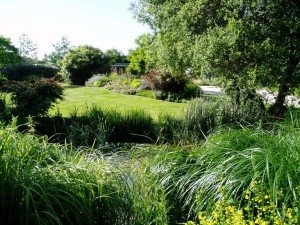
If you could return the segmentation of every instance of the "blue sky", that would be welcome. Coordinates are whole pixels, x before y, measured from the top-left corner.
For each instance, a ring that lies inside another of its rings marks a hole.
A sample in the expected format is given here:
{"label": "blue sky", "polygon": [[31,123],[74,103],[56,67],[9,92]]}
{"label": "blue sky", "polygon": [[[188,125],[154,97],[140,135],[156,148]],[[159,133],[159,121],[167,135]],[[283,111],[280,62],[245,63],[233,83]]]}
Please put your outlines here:
{"label": "blue sky", "polygon": [[21,34],[27,34],[33,42],[37,44],[40,56],[53,50],[52,44],[58,43],[62,36],[66,36],[73,45],[77,45],[88,44],[99,48],[104,51],[111,48],[116,48],[125,53],[131,48],[135,47],[134,43],[134,39],[142,34],[150,31],[149,28],[138,22],[133,18],[133,14],[129,11],[130,3],[135,0],[0,0],[0,35],[10,38],[15,45],[18,46],[18,40]]}

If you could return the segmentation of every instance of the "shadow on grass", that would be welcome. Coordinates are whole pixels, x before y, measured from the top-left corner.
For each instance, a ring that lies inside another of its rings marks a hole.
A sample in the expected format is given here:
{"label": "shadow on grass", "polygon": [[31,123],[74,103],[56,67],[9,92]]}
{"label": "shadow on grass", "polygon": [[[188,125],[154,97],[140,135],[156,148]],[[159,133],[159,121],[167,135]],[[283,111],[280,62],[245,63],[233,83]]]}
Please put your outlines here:
{"label": "shadow on grass", "polygon": [[63,89],[70,89],[81,88],[85,86],[71,85],[62,86],[65,88]]}

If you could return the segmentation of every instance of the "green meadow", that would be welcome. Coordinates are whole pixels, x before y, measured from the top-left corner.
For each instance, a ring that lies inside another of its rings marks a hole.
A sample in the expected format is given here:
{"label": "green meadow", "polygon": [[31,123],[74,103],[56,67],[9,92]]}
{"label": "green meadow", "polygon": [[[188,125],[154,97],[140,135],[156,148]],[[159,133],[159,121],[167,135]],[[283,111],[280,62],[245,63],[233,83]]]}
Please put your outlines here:
{"label": "green meadow", "polygon": [[96,87],[65,86],[64,95],[64,100],[59,102],[52,110],[51,108],[50,114],[53,115],[58,112],[65,116],[69,116],[71,112],[77,111],[79,115],[80,114],[85,111],[87,107],[97,106],[103,108],[110,109],[114,109],[119,111],[123,111],[135,109],[140,109],[144,110],[149,113],[154,117],[157,118],[159,114],[163,113],[164,114],[181,115],[183,112],[186,105],[185,103],[180,103],[168,102],[145,97],[115,93],[108,90]]}

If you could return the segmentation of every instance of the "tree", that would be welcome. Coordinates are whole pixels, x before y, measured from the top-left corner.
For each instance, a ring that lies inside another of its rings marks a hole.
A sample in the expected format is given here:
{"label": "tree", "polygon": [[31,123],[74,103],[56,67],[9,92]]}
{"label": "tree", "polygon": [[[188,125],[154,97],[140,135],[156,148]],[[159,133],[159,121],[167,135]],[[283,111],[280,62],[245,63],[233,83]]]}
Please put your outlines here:
{"label": "tree", "polygon": [[144,34],[137,38],[135,41],[137,48],[133,50],[130,50],[128,55],[127,58],[130,63],[130,64],[127,69],[127,70],[133,74],[141,75],[145,74],[146,70],[148,70],[150,66],[150,51],[150,46],[152,41],[152,37],[148,34]]}
{"label": "tree", "polygon": [[2,68],[2,67],[14,64],[20,61],[20,57],[18,53],[18,49],[14,46],[12,44],[10,40],[2,36],[0,36],[0,68]]}
{"label": "tree", "polygon": [[116,49],[110,49],[105,52],[105,56],[107,61],[106,65],[105,72],[109,73],[110,71],[110,67],[112,64],[121,63],[126,63],[129,61],[125,58],[127,57],[121,52]]}
{"label": "tree", "polygon": [[22,34],[20,38],[19,36],[19,43],[20,47],[19,48],[19,52],[25,63],[36,63],[38,59],[38,54],[37,50],[38,48],[36,44],[32,42],[28,35],[24,34]]}
{"label": "tree", "polygon": [[84,45],[71,50],[67,53],[61,62],[61,69],[67,73],[66,75],[73,85],[84,85],[86,80],[88,80],[93,74],[105,72],[105,67],[106,61],[104,53],[99,49],[89,46]]}
{"label": "tree", "polygon": [[48,55],[45,55],[45,60],[54,64],[58,66],[61,61],[64,57],[69,51],[69,50],[73,48],[70,42],[67,38],[68,37],[63,36],[59,42],[55,44],[53,44],[54,50],[53,52]]}
{"label": "tree", "polygon": [[281,116],[284,111],[284,101],[287,94],[300,85],[299,62],[299,56],[300,44],[299,40],[300,26],[300,8],[297,0],[273,0],[269,1],[261,0],[218,0],[214,1],[204,0],[187,0],[183,1],[173,0],[169,1],[163,0],[140,0],[132,8],[139,20],[150,25],[161,37],[165,53],[162,57],[166,58],[171,56],[176,63],[171,61],[170,66],[176,71],[176,64],[182,71],[191,67],[194,71],[211,72],[217,75],[226,78],[230,93],[234,95],[236,103],[240,104],[243,94],[257,85],[271,86],[278,85],[279,93],[274,105],[270,107],[270,113],[276,116]]}

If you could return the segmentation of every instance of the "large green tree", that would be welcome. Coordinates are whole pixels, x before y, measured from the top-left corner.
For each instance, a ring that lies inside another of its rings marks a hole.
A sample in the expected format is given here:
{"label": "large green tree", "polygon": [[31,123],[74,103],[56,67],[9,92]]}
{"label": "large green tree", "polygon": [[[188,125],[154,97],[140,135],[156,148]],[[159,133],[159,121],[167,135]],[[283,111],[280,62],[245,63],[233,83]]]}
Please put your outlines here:
{"label": "large green tree", "polygon": [[89,46],[84,45],[71,50],[66,54],[61,62],[61,69],[68,77],[71,83],[77,85],[84,85],[86,80],[88,80],[93,74],[105,72],[105,67],[106,61],[104,53],[99,49]]}
{"label": "large green tree", "polygon": [[20,61],[20,57],[18,53],[18,49],[14,46],[12,44],[10,40],[0,35],[0,68],[6,66],[11,65]]}
{"label": "large green tree", "polygon": [[174,70],[186,70],[192,67],[194,71],[211,72],[226,79],[228,84],[231,84],[230,92],[235,94],[236,103],[240,102],[244,90],[257,85],[271,86],[278,85],[279,93],[275,103],[269,110],[273,115],[281,115],[284,109],[283,105],[286,95],[300,85],[299,64],[299,56],[300,44],[299,40],[300,26],[300,13],[298,0],[194,0],[140,0],[133,6],[133,10],[140,21],[147,23],[159,34],[164,52],[161,56],[167,59],[171,56],[170,65]]}

